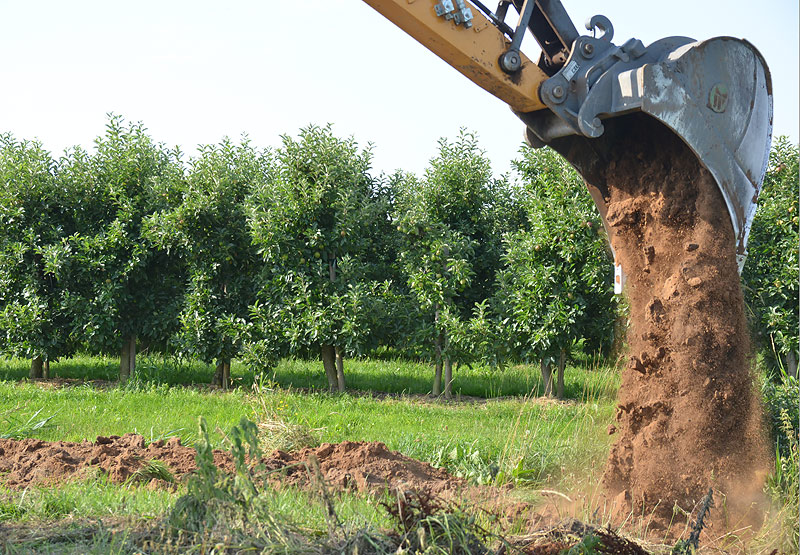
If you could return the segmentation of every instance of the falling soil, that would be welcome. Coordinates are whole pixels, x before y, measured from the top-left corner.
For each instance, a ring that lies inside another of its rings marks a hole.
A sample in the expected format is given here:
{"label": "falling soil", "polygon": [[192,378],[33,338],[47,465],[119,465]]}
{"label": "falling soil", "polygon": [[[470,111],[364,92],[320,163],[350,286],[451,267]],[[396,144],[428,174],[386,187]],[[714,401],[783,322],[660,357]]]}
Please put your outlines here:
{"label": "falling soil", "polygon": [[748,334],[737,266],[733,230],[724,201],[712,176],[677,136],[653,120],[639,117],[624,135],[606,169],[608,224],[611,242],[627,278],[627,291],[630,303],[629,360],[620,389],[616,427],[619,434],[610,454],[603,481],[620,514],[651,515],[658,521],[670,522],[675,504],[691,513],[711,487],[715,488],[717,519],[722,512],[721,496],[726,496],[727,519],[739,519],[759,497],[770,462],[762,421],[762,411],[750,369]]}
{"label": "falling soil", "polygon": [[[195,471],[196,449],[182,445],[178,438],[146,444],[143,436],[132,434],[122,436],[98,437],[95,442],[47,442],[34,439],[14,440],[0,439],[0,483],[10,488],[22,488],[32,485],[52,485],[84,476],[89,472],[103,472],[115,484],[138,478],[136,472],[150,461],[157,460],[165,463],[177,481]],[[311,461],[315,457],[324,481],[334,488],[373,493],[400,488],[422,491],[441,496],[452,495],[465,486],[465,482],[440,469],[389,450],[382,442],[343,442],[338,444],[324,444],[316,448],[308,448],[292,453],[277,451],[261,461],[269,473],[269,480],[273,486],[290,485],[305,486],[315,475]],[[215,465],[228,472],[234,472],[233,458],[226,451],[214,450]],[[152,486],[167,485],[155,479]]]}

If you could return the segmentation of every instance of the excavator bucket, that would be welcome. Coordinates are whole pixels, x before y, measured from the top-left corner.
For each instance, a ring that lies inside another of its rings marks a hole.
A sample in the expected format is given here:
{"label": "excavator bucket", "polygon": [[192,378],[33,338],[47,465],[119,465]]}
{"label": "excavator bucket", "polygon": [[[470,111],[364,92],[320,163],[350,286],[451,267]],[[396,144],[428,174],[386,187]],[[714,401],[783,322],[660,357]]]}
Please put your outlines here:
{"label": "excavator bucket", "polygon": [[736,238],[740,272],[743,265],[748,235],[756,207],[757,198],[767,166],[772,130],[772,96],[770,75],[762,55],[748,41],[727,37],[719,37],[699,42],[683,37],[665,38],[647,47],[634,38],[619,47],[611,43],[613,28],[604,16],[595,16],[586,26],[600,32],[599,37],[581,36],[574,41],[569,58],[559,71],[541,85],[540,96],[550,110],[516,114],[526,123],[528,142],[533,146],[550,145],[568,159],[584,177],[605,221],[606,206],[602,169],[620,133],[626,132],[619,116],[639,112],[654,118],[670,129],[685,142],[715,179],[726,203]]}

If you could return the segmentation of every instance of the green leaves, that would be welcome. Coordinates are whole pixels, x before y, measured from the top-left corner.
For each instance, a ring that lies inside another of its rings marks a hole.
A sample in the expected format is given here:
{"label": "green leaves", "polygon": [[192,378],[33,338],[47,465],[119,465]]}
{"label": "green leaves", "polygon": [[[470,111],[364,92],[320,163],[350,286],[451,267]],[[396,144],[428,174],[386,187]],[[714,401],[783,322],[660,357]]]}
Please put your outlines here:
{"label": "green leaves", "polygon": [[244,342],[250,338],[251,327],[247,319],[258,285],[258,253],[252,244],[245,200],[267,181],[272,161],[270,151],[256,151],[245,138],[238,145],[227,139],[216,145],[200,146],[198,157],[190,161],[188,170],[181,183],[180,194],[171,206],[149,216],[143,225],[143,233],[154,246],[167,252],[172,259],[179,260],[186,277],[186,285],[180,300],[180,328],[172,339],[181,352],[208,362],[216,360],[228,361],[239,355]]}
{"label": "green leaves", "polygon": [[320,345],[336,345],[351,354],[360,353],[379,342],[382,304],[379,299],[379,287],[390,278],[391,252],[388,190],[368,174],[371,160],[370,149],[361,150],[353,139],[338,139],[329,127],[310,127],[302,129],[297,139],[284,135],[282,147],[277,150],[268,179],[257,187],[247,199],[248,220],[253,243],[263,262],[257,324],[265,334],[279,333],[269,340],[285,343],[291,353],[304,353]]}
{"label": "green leaves", "polygon": [[776,366],[784,364],[783,360],[792,352],[797,361],[798,345],[798,304],[800,300],[798,266],[798,147],[790,143],[785,136],[776,141],[770,154],[769,165],[758,201],[758,206],[749,237],[748,255],[742,275],[742,280],[747,304],[750,310],[753,326],[757,341],[775,362]]}
{"label": "green leaves", "polygon": [[[246,138],[200,147],[192,160],[154,141],[143,126],[112,115],[93,152],[74,147],[56,160],[37,143],[0,135],[0,350],[4,355],[57,359],[80,349],[108,352],[120,348],[123,336],[136,335],[149,350],[171,350],[209,362],[240,357],[264,367],[286,354],[316,355],[320,345],[336,346],[347,355],[360,355],[385,345],[418,356],[444,357],[457,363],[487,362],[496,366],[511,358],[552,359],[575,344],[594,352],[610,343],[614,308],[611,261],[601,221],[583,183],[569,165],[551,151],[523,149],[515,167],[516,176],[495,178],[474,134],[463,130],[452,140],[442,139],[424,175],[371,176],[371,149],[335,135],[330,127],[308,126],[273,151],[255,149]],[[749,243],[750,253],[743,277],[749,306],[763,346],[783,359],[797,352],[798,256],[797,148],[784,139],[775,144]]]}
{"label": "green leaves", "polygon": [[504,268],[497,277],[501,288],[494,303],[506,319],[510,342],[520,357],[531,359],[555,360],[560,352],[582,340],[589,349],[596,350],[610,343],[614,312],[612,279],[613,269],[599,216],[582,180],[566,162],[548,149],[538,150],[522,149],[523,158],[514,164],[522,182],[521,200],[527,211],[528,229],[507,234],[505,238]]}
{"label": "green leaves", "polygon": [[74,228],[74,220],[63,200],[64,193],[58,181],[57,164],[39,143],[15,140],[11,135],[0,135],[0,175],[3,185],[0,189],[0,308],[1,348],[5,355],[31,357],[39,356],[48,360],[72,353],[74,346],[63,329],[69,327],[63,308],[64,298],[61,285],[63,257],[65,253],[63,237]]}

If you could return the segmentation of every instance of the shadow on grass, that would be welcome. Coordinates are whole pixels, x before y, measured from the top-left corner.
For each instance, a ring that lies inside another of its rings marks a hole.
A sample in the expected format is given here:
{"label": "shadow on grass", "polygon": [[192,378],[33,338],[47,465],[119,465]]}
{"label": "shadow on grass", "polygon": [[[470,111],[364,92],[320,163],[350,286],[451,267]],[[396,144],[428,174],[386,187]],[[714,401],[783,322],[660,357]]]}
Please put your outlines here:
{"label": "shadow on grass", "polygon": [[[433,369],[428,363],[401,359],[378,359],[367,358],[345,360],[345,373],[348,391],[396,395],[424,395],[432,393]],[[455,396],[484,398],[541,396],[544,390],[538,367],[533,365],[515,365],[503,369],[461,366],[454,369],[453,391]],[[327,380],[319,360],[283,359],[276,367],[265,372],[234,362],[232,366],[232,378],[234,387],[250,388],[256,381],[265,380],[281,388],[327,392]],[[211,384],[215,368],[211,365],[192,360],[154,356],[139,356],[136,371],[125,387],[176,386],[201,386]],[[119,377],[119,364],[116,358],[93,356],[79,356],[51,363],[51,382],[68,381],[114,383]],[[588,367],[569,367],[566,372],[565,395],[567,399],[578,400],[595,397],[606,397],[615,394],[617,383],[613,370],[599,364]],[[22,359],[0,360],[0,381],[22,381],[29,377],[30,362]]]}
{"label": "shadow on grass", "polygon": [[[399,359],[391,360],[355,359],[345,361],[345,374],[348,390],[374,393],[423,395],[432,393],[433,369],[429,364]],[[542,396],[544,388],[537,365],[516,365],[501,369],[494,369],[487,367],[461,367],[454,370],[453,392],[455,396],[486,398],[534,396]],[[617,388],[616,374],[609,367],[593,365],[588,368],[578,367],[568,367],[565,377],[565,398],[575,400],[583,400],[590,398],[614,396]],[[271,381],[279,387],[307,390],[327,391],[327,380],[319,361],[284,359],[268,374]]]}
{"label": "shadow on grass", "polygon": [[[215,369],[210,365],[195,361],[188,361],[175,358],[144,356],[139,356],[137,360],[136,370],[130,381],[131,385],[140,384],[165,385],[173,386],[207,384],[211,382]],[[50,380],[57,383],[64,380],[84,382],[116,382],[119,377],[119,362],[116,358],[96,356],[78,356],[50,363]],[[0,360],[0,381],[21,381],[29,378],[30,361],[20,359]],[[233,375],[236,380],[252,386],[254,378],[253,373],[244,371],[244,375]]]}

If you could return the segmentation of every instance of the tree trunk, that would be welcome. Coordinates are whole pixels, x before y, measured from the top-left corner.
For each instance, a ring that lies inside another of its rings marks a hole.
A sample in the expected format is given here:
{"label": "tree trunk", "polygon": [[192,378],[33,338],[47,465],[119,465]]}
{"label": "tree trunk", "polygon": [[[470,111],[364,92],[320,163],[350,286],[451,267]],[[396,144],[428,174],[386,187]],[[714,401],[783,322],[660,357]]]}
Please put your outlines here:
{"label": "tree trunk", "polygon": [[120,359],[119,382],[126,382],[130,376],[130,341],[124,337],[121,349]]}
{"label": "tree trunk", "polygon": [[445,382],[444,395],[445,399],[452,399],[452,388],[453,374],[452,361],[450,357],[446,356],[444,359],[444,370]]}
{"label": "tree trunk", "polygon": [[129,376],[133,376],[135,372],[136,368],[136,346],[137,336],[134,334],[130,336],[129,359]]}
{"label": "tree trunk", "polygon": [[43,377],[46,379],[50,379],[51,375],[50,374],[50,363],[49,359],[48,359],[44,361],[43,366]]}
{"label": "tree trunk", "polygon": [[327,377],[329,388],[329,392],[333,393],[338,390],[338,385],[336,365],[335,358],[336,358],[334,345],[321,345],[321,357],[324,369]]}
{"label": "tree trunk", "polygon": [[215,372],[212,379],[212,384],[217,386],[222,387],[223,382],[224,364],[224,360],[218,359],[215,369]]}
{"label": "tree trunk", "polygon": [[784,366],[788,375],[798,378],[798,362],[797,357],[794,351],[788,351],[784,356]]}
{"label": "tree trunk", "polygon": [[43,377],[43,360],[40,356],[36,356],[31,360],[30,377],[32,379],[37,379]]}
{"label": "tree trunk", "polygon": [[136,355],[136,336],[135,334],[123,339],[123,343],[121,351],[120,362],[120,375],[119,380],[124,383],[134,374],[136,365],[135,361]]}
{"label": "tree trunk", "polygon": [[434,371],[435,371],[432,391],[432,395],[437,396],[441,395],[442,389],[442,378],[443,364],[441,358],[437,358],[434,365]]}
{"label": "tree trunk", "polygon": [[566,359],[566,354],[564,349],[561,349],[560,353],[558,369],[557,388],[557,398],[561,400],[564,398],[564,378]]}
{"label": "tree trunk", "polygon": [[[435,396],[439,396],[442,391],[442,369],[443,365],[442,360],[442,352],[444,340],[444,333],[440,331],[435,338],[434,349],[434,364],[435,372],[432,393]],[[435,310],[434,319],[437,324],[439,320],[439,311],[437,306]]]}
{"label": "tree trunk", "polygon": [[230,372],[230,368],[231,364],[229,359],[225,360],[222,369],[222,386],[223,390],[228,390],[231,385]]}
{"label": "tree trunk", "polygon": [[541,369],[542,379],[544,386],[544,390],[543,395],[549,397],[553,397],[553,379],[550,362],[546,362],[542,358],[541,365]]}
{"label": "tree trunk", "polygon": [[346,389],[345,380],[343,368],[343,353],[339,347],[335,347],[335,362],[337,379],[338,391],[343,393]]}

